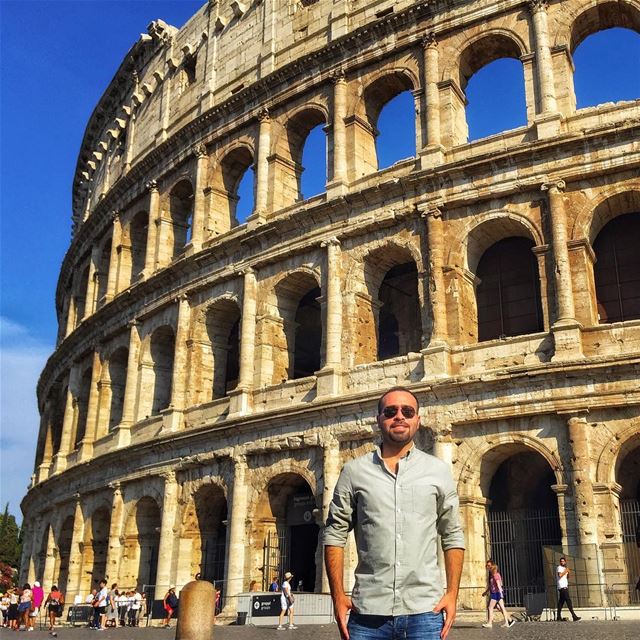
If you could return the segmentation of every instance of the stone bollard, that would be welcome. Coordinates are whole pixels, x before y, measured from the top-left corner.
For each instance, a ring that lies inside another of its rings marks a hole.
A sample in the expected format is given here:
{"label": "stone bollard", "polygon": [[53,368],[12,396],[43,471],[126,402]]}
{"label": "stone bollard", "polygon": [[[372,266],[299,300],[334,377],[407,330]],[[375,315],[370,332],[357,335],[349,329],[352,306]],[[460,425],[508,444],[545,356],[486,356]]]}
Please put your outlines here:
{"label": "stone bollard", "polygon": [[190,581],[180,592],[179,603],[179,612],[175,640],[212,640],[214,633],[215,609],[215,587],[209,582],[204,580]]}

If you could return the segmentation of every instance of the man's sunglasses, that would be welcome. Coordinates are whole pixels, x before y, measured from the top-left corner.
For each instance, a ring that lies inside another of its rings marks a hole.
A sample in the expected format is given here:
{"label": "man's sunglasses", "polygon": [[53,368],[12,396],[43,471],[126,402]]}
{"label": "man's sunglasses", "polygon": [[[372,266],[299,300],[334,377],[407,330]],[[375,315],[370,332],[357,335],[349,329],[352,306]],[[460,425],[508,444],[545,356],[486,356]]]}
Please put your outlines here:
{"label": "man's sunglasses", "polygon": [[416,409],[410,406],[406,405],[398,406],[394,405],[390,405],[383,408],[382,414],[386,418],[392,418],[396,416],[399,408],[403,416],[408,419],[413,418],[416,414]]}

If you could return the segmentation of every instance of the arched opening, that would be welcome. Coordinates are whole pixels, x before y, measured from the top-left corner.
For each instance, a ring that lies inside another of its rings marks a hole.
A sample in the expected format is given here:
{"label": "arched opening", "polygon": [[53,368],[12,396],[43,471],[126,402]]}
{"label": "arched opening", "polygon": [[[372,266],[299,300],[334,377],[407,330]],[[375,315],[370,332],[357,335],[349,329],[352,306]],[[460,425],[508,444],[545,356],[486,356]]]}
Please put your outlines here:
{"label": "arched opening", "polygon": [[625,28],[610,28],[590,35],[578,45],[573,55],[574,70],[574,86],[576,98],[576,105],[578,109],[610,102],[640,99],[640,73],[629,73],[629,64],[637,66],[640,62],[640,34]]}
{"label": "arched opening", "polygon": [[122,346],[112,354],[108,364],[108,368],[111,398],[110,399],[108,431],[113,430],[122,420],[128,361],[128,349]]}
{"label": "arched opening", "polygon": [[105,242],[100,253],[96,269],[95,277],[96,279],[96,301],[95,308],[98,308],[105,304],[108,286],[112,239],[110,236]]}
{"label": "arched opening", "polygon": [[74,297],[75,317],[74,327],[78,327],[82,320],[88,313],[87,295],[89,275],[89,266],[87,263],[81,271],[77,272],[78,278],[75,283],[75,289],[76,293]]}
{"label": "arched opening", "polygon": [[55,456],[60,450],[61,441],[64,421],[64,415],[68,392],[68,382],[61,383],[55,385],[51,393],[53,401],[51,416],[52,450],[52,455]]}
{"label": "arched opening", "polygon": [[416,156],[415,105],[413,93],[409,90],[403,90],[385,103],[380,111],[376,125],[376,151],[378,170],[386,169],[396,163]]}
{"label": "arched opening", "polygon": [[640,318],[640,254],[637,249],[640,238],[640,213],[629,213],[615,218],[606,224],[595,239],[593,246],[596,259],[594,271],[599,323],[610,323]]}
{"label": "arched opening", "polygon": [[498,241],[486,250],[479,261],[476,272],[479,283],[476,290],[476,300],[478,324],[478,342],[504,337],[529,334],[544,330],[540,294],[540,282],[536,258],[532,251],[534,244],[531,239],[519,237],[510,237]]}
{"label": "arched opening", "polygon": [[499,565],[506,587],[505,599],[508,604],[523,606],[526,594],[546,592],[547,588],[555,585],[553,572],[545,576],[545,547],[561,545],[562,538],[557,499],[552,487],[556,482],[554,472],[545,458],[536,452],[518,445],[502,445],[494,449],[483,458],[481,469],[485,495],[489,499],[487,516],[490,547],[489,554]]}
{"label": "arched opening", "polygon": [[155,500],[149,496],[145,496],[138,501],[128,518],[125,528],[125,547],[120,580],[125,585],[135,585],[140,590],[146,585],[151,585],[155,584],[157,569],[161,522],[160,510]]}
{"label": "arched opening", "polygon": [[187,180],[182,180],[176,185],[172,189],[169,196],[169,205],[171,224],[172,244],[172,259],[177,258],[183,251],[185,247],[191,240],[194,195],[192,184]]}
{"label": "arched opening", "polygon": [[74,442],[74,448],[78,448],[86,434],[87,424],[88,407],[91,390],[92,372],[91,368],[87,368],[83,373],[79,383],[78,394],[76,398],[77,410],[76,421],[76,428]]}
{"label": "arched opening", "polygon": [[36,575],[42,577],[43,581],[51,577],[52,582],[59,585],[59,584],[55,582],[56,576],[49,576],[45,574],[47,558],[47,550],[50,538],[52,538],[52,528],[49,523],[44,530],[40,544],[36,561],[34,562],[35,566]]}
{"label": "arched opening", "polygon": [[239,336],[240,310],[234,301],[225,299],[213,304],[207,312],[206,319],[206,329],[210,345],[212,361],[208,368],[212,371],[210,387],[209,399],[224,397],[237,386],[239,374]]}
{"label": "arched opening", "polygon": [[262,554],[259,568],[263,581],[262,588],[266,591],[273,575],[282,578],[285,572],[290,571],[294,574],[293,588],[299,591],[314,591],[316,582],[316,556],[319,528],[315,521],[317,506],[312,490],[303,478],[293,473],[283,473],[272,479],[261,496],[253,523],[255,539],[261,543]]}
{"label": "arched opening", "polygon": [[274,382],[287,379],[296,379],[312,375],[321,368],[322,325],[320,305],[318,299],[321,293],[317,281],[311,274],[304,272],[294,272],[275,286],[279,313],[282,319],[282,328],[273,345],[280,367],[274,370],[274,375],[282,378],[275,378]]}
{"label": "arched opening", "polygon": [[239,224],[243,224],[252,213],[255,205],[254,199],[255,187],[254,159],[251,150],[245,146],[240,146],[227,153],[220,163],[219,169],[214,178],[214,183],[212,189],[213,205],[211,209],[213,218],[209,224],[209,231],[213,233],[224,233]]}
{"label": "arched opening", "polygon": [[324,124],[318,124],[309,132],[304,143],[301,158],[302,170],[300,183],[301,199],[307,199],[324,192],[326,189],[327,175],[327,146],[325,130]]}
{"label": "arched opening", "polygon": [[198,490],[187,510],[183,532],[183,538],[187,540],[191,550],[191,576],[200,573],[202,579],[208,580],[223,588],[226,566],[227,502],[222,488],[216,485],[205,485]]}
{"label": "arched opening", "polygon": [[415,88],[409,75],[401,71],[394,71],[386,74],[376,79],[364,89],[363,100],[364,118],[368,127],[349,125],[356,138],[353,142],[355,148],[359,148],[361,167],[357,177],[383,169],[402,159],[416,156],[416,112],[412,92]]}
{"label": "arched opening", "polygon": [[377,359],[381,360],[420,351],[421,333],[421,321],[417,283],[418,274],[414,260],[394,266],[386,272],[378,293],[379,312],[378,325],[378,350]]}
{"label": "arched opening", "polygon": [[173,363],[175,348],[175,336],[172,328],[167,326],[161,326],[152,333],[150,344],[150,355],[152,363],[153,385],[153,398],[150,412],[155,415],[169,406],[171,398]]}
{"label": "arched opening", "polygon": [[467,104],[465,112],[468,128],[468,140],[471,141],[527,125],[526,103],[524,85],[524,75],[522,63],[518,59],[510,58],[499,58],[482,67],[469,78],[465,93]]}
{"label": "arched opening", "polygon": [[82,550],[82,571],[80,579],[80,593],[89,593],[93,585],[103,579],[107,579],[107,555],[109,538],[110,518],[110,510],[106,507],[100,507],[92,514],[90,522],[86,524]]}
{"label": "arched opening", "polygon": [[[616,481],[622,488],[620,494],[620,510],[622,538],[627,576],[629,576],[629,581],[634,580],[640,575],[640,548],[638,544],[640,540],[640,431],[637,436],[633,437],[625,443],[619,455],[616,467]],[[640,600],[640,594],[630,594],[632,600]]]}
{"label": "arched opening", "polygon": [[69,573],[69,567],[73,530],[73,524],[74,520],[73,516],[68,516],[62,523],[58,540],[58,556],[56,560],[56,565],[54,573],[56,583],[62,592],[66,592]]}
{"label": "arched opening", "polygon": [[576,104],[580,108],[599,104],[603,102],[640,98],[640,79],[637,74],[629,73],[634,60],[638,60],[640,49],[640,11],[629,3],[624,1],[600,2],[586,10],[576,18],[571,30],[570,49],[575,68],[573,79]]}
{"label": "arched opening", "polygon": [[144,269],[145,265],[148,231],[148,212],[141,211],[134,216],[129,227],[129,238],[131,249],[131,267],[130,284],[133,284],[140,276]]}
{"label": "arched opening", "polygon": [[472,43],[462,52],[459,62],[459,86],[464,93],[467,104],[465,114],[468,134],[467,139],[460,142],[476,139],[527,124],[523,69],[520,59],[522,53],[518,44],[510,38],[502,34],[493,33]]}

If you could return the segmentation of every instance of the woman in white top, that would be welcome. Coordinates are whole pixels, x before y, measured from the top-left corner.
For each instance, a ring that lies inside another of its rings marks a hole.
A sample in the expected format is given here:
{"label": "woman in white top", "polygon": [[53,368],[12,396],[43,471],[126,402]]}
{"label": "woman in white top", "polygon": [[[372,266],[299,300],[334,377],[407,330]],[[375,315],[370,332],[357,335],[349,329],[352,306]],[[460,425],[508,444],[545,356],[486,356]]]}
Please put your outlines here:
{"label": "woman in white top", "polygon": [[286,572],[281,587],[281,611],[279,617],[279,624],[277,628],[279,630],[283,630],[286,628],[283,623],[285,614],[288,613],[289,622],[288,629],[296,629],[293,623],[294,615],[294,605],[295,599],[292,593],[290,581],[293,576],[292,572]]}

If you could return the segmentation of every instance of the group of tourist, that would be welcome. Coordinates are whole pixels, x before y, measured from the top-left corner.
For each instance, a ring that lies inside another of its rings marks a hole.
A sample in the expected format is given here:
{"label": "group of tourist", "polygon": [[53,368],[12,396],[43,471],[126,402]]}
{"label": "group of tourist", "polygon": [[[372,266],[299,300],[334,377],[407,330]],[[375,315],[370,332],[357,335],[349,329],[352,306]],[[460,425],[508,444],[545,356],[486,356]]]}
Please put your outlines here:
{"label": "group of tourist", "polygon": [[21,629],[30,631],[34,631],[34,627],[42,606],[46,611],[49,624],[49,630],[53,631],[56,618],[61,616],[64,603],[64,597],[55,584],[46,599],[44,597],[44,591],[39,582],[35,581],[32,586],[27,582],[20,588],[10,588],[4,593],[0,593],[0,610],[2,614],[2,627],[17,630]]}
{"label": "group of tourist", "polygon": [[88,627],[98,630],[103,630],[107,628],[115,628],[119,625],[133,627],[138,626],[140,618],[146,608],[146,594],[140,593],[137,589],[119,590],[116,582],[111,585],[111,589],[107,589],[107,582],[103,579],[99,584],[99,589],[94,589],[87,597],[85,602],[93,607],[93,612]]}

